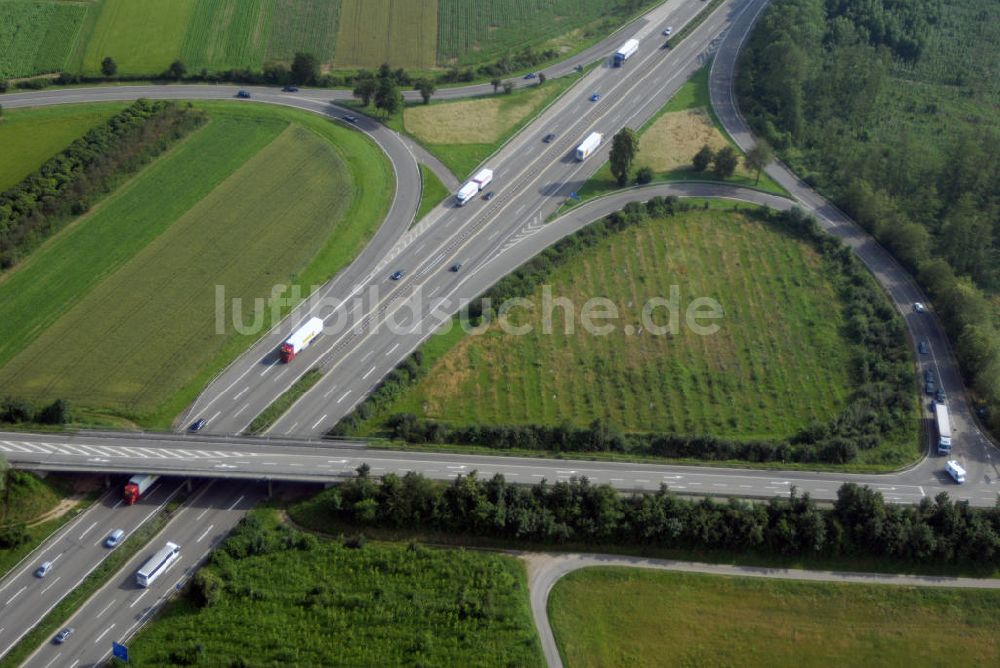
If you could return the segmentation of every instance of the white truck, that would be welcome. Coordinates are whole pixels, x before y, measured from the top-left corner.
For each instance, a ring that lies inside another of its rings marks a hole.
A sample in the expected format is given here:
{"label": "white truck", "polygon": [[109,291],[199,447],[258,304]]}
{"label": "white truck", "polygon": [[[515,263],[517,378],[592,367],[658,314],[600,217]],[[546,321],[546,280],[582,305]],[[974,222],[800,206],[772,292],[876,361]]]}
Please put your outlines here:
{"label": "white truck", "polygon": [[638,40],[633,38],[626,41],[615,53],[613,59],[613,63],[615,67],[621,67],[627,59],[628,59],[637,52],[639,44]]}
{"label": "white truck", "polygon": [[324,326],[323,320],[317,317],[312,317],[296,330],[283,342],[280,351],[281,361],[287,363],[291,361],[318,336],[322,333]]}
{"label": "white truck", "polygon": [[941,455],[946,455],[950,453],[952,448],[952,429],[950,423],[950,418],[948,409],[946,405],[941,403],[936,403],[934,407],[936,425],[938,436],[937,452]]}
{"label": "white truck", "polygon": [[966,470],[955,460],[949,460],[946,465],[946,471],[954,480],[958,484],[963,484],[966,479]]}
{"label": "white truck", "polygon": [[575,154],[576,160],[581,161],[585,160],[588,157],[600,146],[603,138],[602,134],[597,132],[590,133],[577,148]]}
{"label": "white truck", "polygon": [[460,188],[456,194],[456,205],[463,206],[485,188],[493,179],[493,170],[485,168],[478,172],[466,183]]}

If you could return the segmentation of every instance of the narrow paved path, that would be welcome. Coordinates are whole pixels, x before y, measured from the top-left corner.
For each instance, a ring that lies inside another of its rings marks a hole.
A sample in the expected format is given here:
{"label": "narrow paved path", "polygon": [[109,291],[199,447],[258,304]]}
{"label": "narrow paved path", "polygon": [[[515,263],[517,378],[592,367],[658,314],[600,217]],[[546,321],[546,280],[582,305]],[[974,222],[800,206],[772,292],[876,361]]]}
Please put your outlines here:
{"label": "narrow paved path", "polygon": [[886,574],[842,571],[831,571],[739,566],[602,554],[571,553],[567,554],[539,553],[525,553],[520,556],[526,562],[531,609],[547,663],[550,668],[561,668],[563,664],[549,621],[547,606],[550,593],[557,581],[568,573],[584,568],[600,566],[609,567],[628,567],[714,575],[853,584],[982,589],[1000,590],[1000,579],[982,579],[958,577]]}

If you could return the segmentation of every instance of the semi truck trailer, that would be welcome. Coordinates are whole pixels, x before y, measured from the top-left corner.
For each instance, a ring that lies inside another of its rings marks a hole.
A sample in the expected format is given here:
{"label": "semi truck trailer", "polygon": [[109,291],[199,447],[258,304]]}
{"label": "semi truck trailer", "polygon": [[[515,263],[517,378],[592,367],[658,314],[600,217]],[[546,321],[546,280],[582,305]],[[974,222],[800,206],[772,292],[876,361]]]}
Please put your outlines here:
{"label": "semi truck trailer", "polygon": [[952,448],[952,429],[950,423],[950,418],[947,406],[941,403],[935,403],[935,418],[938,435],[938,441],[937,448],[938,454],[945,455],[950,453]]}
{"label": "semi truck trailer", "polygon": [[639,41],[633,38],[626,41],[615,53],[613,59],[613,63],[615,67],[621,67],[625,62],[629,58],[636,53],[639,45]]}
{"label": "semi truck trailer", "polygon": [[457,206],[463,206],[485,188],[493,179],[493,170],[485,168],[478,172],[466,183],[457,192],[455,197]]}
{"label": "semi truck trailer", "polygon": [[304,324],[292,333],[283,343],[280,350],[281,361],[287,363],[291,361],[318,336],[321,334],[324,326],[323,320],[317,317],[312,317]]}
{"label": "semi truck trailer", "polygon": [[127,505],[133,505],[144,495],[158,478],[158,475],[135,475],[131,477],[124,487],[124,500]]}
{"label": "semi truck trailer", "polygon": [[595,132],[593,132],[585,138],[581,144],[577,147],[575,156],[577,161],[583,161],[593,153],[601,143],[602,139],[602,134]]}

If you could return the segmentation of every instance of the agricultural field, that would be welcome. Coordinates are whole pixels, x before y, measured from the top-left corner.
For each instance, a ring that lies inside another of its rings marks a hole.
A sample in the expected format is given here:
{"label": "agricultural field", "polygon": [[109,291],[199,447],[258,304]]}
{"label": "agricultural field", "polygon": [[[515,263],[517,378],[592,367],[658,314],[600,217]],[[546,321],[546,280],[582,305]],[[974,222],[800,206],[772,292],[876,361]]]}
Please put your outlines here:
{"label": "agricultural field", "polygon": [[[400,543],[318,540],[278,525],[276,510],[258,510],[249,516],[258,529],[241,526],[204,569],[206,578],[220,585],[204,608],[192,593],[170,603],[158,619],[130,642],[131,665],[160,666],[172,663],[171,657],[197,647],[204,665],[231,665],[251,657],[254,666],[386,666],[391,665],[540,666],[544,663],[530,614],[524,568],[515,558],[500,554],[428,548]],[[265,553],[251,556],[239,548],[253,536]]]}
{"label": "agricultural field", "polygon": [[392,172],[373,143],[355,133],[298,111],[266,108],[236,108],[229,102],[202,105],[210,111],[211,122],[137,176],[86,216],[44,245],[0,284],[0,385],[11,394],[28,399],[65,398],[84,409],[111,413],[164,427],[218,369],[242,351],[260,333],[237,335],[227,314],[225,332],[216,334],[215,285],[226,286],[226,306],[241,297],[240,314],[248,327],[254,322],[254,297],[268,298],[275,283],[319,284],[352,259],[382,220],[392,191]]}
{"label": "agricultural field", "polygon": [[[736,212],[696,211],[631,227],[587,249],[554,271],[549,280],[552,298],[567,297],[577,308],[569,334],[563,308],[554,309],[548,335],[542,316],[547,311],[541,289],[532,296],[533,309],[514,309],[509,320],[513,326],[531,325],[531,332],[521,336],[505,333],[495,321],[482,335],[458,337],[417,384],[381,412],[383,417],[403,412],[454,424],[569,424],[582,427],[599,417],[625,431],[663,431],[744,439],[785,437],[815,421],[826,421],[846,403],[853,347],[842,337],[842,307],[829,266],[806,245]],[[676,334],[654,335],[642,329],[641,311],[648,298],[671,298],[671,286],[677,286],[681,316],[695,297],[715,298],[724,310],[716,334],[700,335],[682,323]],[[586,300],[597,296],[611,299],[620,314],[610,334],[587,334],[578,316]],[[368,426],[377,431],[378,416]]]}
{"label": "agricultural field", "polygon": [[411,69],[428,69],[436,66],[437,24],[438,3],[434,0],[423,0],[417,3],[410,0],[341,0],[341,13],[334,66],[339,68],[376,67],[383,63]]}
{"label": "agricultural field", "polygon": [[86,14],[90,9],[87,2],[58,2],[51,0],[0,0],[0,79],[59,71],[63,69],[75,43]]}
{"label": "agricultural field", "polygon": [[[258,68],[262,64],[267,49],[274,2],[248,2],[241,0],[200,0],[195,7],[186,31],[179,58],[193,71],[203,68],[220,69],[227,66],[237,68]],[[166,69],[168,62],[160,69]]]}
{"label": "agricultural field", "polygon": [[[440,65],[470,65],[496,59],[525,47],[554,47],[562,51],[575,50],[607,35],[635,13],[656,4],[651,0],[527,0],[494,0],[490,2],[471,2],[467,0],[439,0],[438,61]],[[571,40],[561,39],[569,34]]]}
{"label": "agricultural field", "polygon": [[337,0],[275,0],[275,7],[271,13],[272,19],[271,31],[265,60],[291,61],[297,51],[315,54],[321,63],[328,64],[333,60],[339,24],[340,4]]}
{"label": "agricultural field", "polygon": [[18,109],[5,111],[0,126],[0,144],[3,148],[4,159],[0,163],[0,192],[10,188],[92,128],[97,126],[125,107],[122,103],[103,104],[71,105],[25,110]]}
{"label": "agricultural field", "polygon": [[548,603],[549,617],[564,663],[570,666],[647,666],[676,665],[806,666],[815,665],[996,665],[1000,660],[1000,592],[968,590],[781,581],[752,578],[736,578],[620,568],[590,568],[571,573],[555,584]]}
{"label": "agricultural field", "polygon": [[166,2],[159,0],[103,0],[95,27],[86,44],[82,70],[86,74],[99,74],[102,60],[108,55],[117,61],[119,74],[159,74],[180,56],[186,33],[198,4],[195,0],[173,0]]}
{"label": "agricultural field", "polygon": [[498,149],[500,145],[519,130],[553,100],[577,80],[577,76],[567,76],[548,82],[544,85],[525,88],[511,93],[473,99],[409,106],[403,111],[403,128],[432,152],[459,178],[471,173],[478,164]]}

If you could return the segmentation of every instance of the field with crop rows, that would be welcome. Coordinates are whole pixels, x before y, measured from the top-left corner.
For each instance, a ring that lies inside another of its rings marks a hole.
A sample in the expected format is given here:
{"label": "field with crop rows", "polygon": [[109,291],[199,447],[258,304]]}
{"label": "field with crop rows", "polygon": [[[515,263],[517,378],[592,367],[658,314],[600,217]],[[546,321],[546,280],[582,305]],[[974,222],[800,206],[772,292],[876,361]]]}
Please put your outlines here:
{"label": "field with crop rows", "polygon": [[226,285],[226,298],[243,298],[241,314],[248,326],[253,322],[253,298],[270,296],[272,284],[299,278],[306,287],[321,282],[352,259],[382,219],[392,192],[392,174],[372,142],[321,119],[287,109],[234,108],[223,103],[211,105],[212,121],[30,257],[0,285],[0,385],[14,395],[29,398],[65,397],[81,407],[148,419],[153,412],[166,423],[223,363],[240,353],[256,336],[237,336],[230,324],[223,335],[215,335],[215,285]]}
{"label": "field with crop rows", "polygon": [[[176,601],[130,643],[131,666],[161,666],[171,664],[171,655],[196,647],[204,665],[229,666],[241,661],[261,666],[542,666],[543,660],[529,610],[525,571],[516,559],[506,555],[450,549],[434,549],[397,543],[368,542],[355,550],[333,540],[305,541],[298,532],[277,533],[274,510],[255,512],[269,530],[262,542],[266,554],[234,558],[225,553],[218,564],[205,567],[220,580],[221,590],[216,600],[200,609],[187,596]],[[293,548],[280,547],[286,536]]]}
{"label": "field with crop rows", "polygon": [[82,71],[87,74],[99,74],[103,57],[110,56],[117,62],[119,74],[157,74],[163,71],[180,55],[186,32],[198,3],[194,0],[103,0],[95,28],[87,43]]}
{"label": "field with crop rows", "polygon": [[186,31],[180,57],[189,69],[257,68],[261,66],[267,47],[274,6],[272,2],[249,2],[242,0],[199,0]]}
{"label": "field with crop rows", "polygon": [[565,664],[580,667],[651,667],[664,665],[664,656],[670,665],[809,666],[832,665],[958,665],[975,666],[998,665],[1000,658],[1000,591],[801,582],[725,577],[618,568],[592,568],[572,572],[554,585],[549,602],[550,623]]}
{"label": "field with crop rows", "polygon": [[124,103],[103,103],[90,105],[71,105],[25,110],[4,111],[4,120],[0,124],[0,144],[3,148],[3,158],[0,162],[0,192],[17,183],[71,143],[124,107]]}
{"label": "field with crop rows", "polygon": [[[514,309],[511,323],[532,325],[530,334],[519,336],[505,333],[494,323],[484,335],[466,336],[436,362],[426,377],[383,412],[387,415],[404,411],[457,424],[571,423],[581,427],[600,417],[625,430],[651,430],[741,438],[784,437],[813,422],[827,419],[842,407],[849,393],[851,345],[841,337],[842,307],[827,266],[809,247],[740,214],[702,210],[642,224],[613,236],[555,271],[550,281],[552,298],[567,297],[575,305],[574,332],[566,333],[564,310],[556,307],[548,335],[542,322],[544,303],[540,290],[532,296],[533,310]],[[655,335],[642,329],[641,311],[648,298],[671,296],[671,286],[678,286],[680,321],[677,334]],[[594,297],[608,297],[621,313],[610,334],[596,335],[584,331],[579,314],[585,301]],[[697,297],[715,298],[725,312],[714,335],[700,335],[684,324],[684,312]]]}
{"label": "field with crop rows", "polygon": [[[617,28],[630,13],[626,8],[630,3],[617,0],[493,0],[489,2],[471,2],[467,0],[438,0],[440,4],[438,34],[438,60],[440,64],[470,64],[493,60],[529,45],[538,46],[553,38],[575,31],[583,38],[587,38],[590,32],[607,34]],[[657,4],[650,0],[641,4],[648,7]]]}
{"label": "field with crop rows", "polygon": [[291,61],[297,51],[313,53],[324,63],[330,63],[333,59],[338,29],[341,3],[337,0],[275,0],[275,9],[271,12],[272,20],[271,33],[265,60]]}
{"label": "field with crop rows", "polygon": [[341,0],[341,14],[334,65],[338,67],[376,67],[386,62],[395,67],[423,69],[435,67],[436,57],[438,5],[436,0],[424,0],[418,3],[407,0]]}
{"label": "field with crop rows", "polygon": [[57,71],[63,68],[76,40],[85,15],[89,9],[88,4],[34,0],[0,0],[0,79]]}

